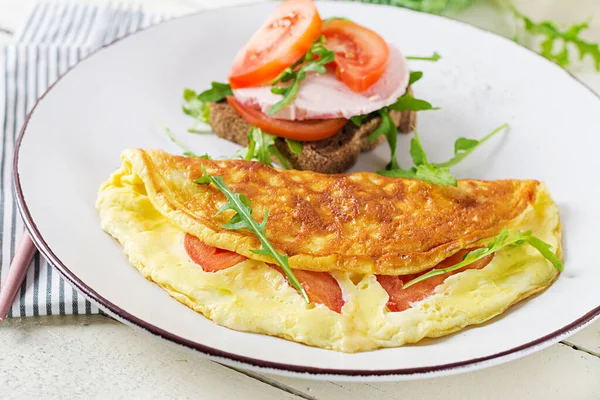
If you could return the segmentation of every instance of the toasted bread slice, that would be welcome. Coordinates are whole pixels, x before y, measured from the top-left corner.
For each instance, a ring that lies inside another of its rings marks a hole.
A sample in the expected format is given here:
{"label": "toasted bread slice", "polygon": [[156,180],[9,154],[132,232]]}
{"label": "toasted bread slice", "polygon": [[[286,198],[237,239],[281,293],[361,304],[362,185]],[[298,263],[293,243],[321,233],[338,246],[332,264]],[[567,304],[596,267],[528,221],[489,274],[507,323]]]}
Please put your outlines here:
{"label": "toasted bread slice", "polygon": [[[381,122],[381,117],[373,116],[362,122],[360,128],[350,121],[334,136],[319,141],[303,142],[302,154],[298,155],[292,153],[284,139],[279,138],[274,142],[279,151],[288,161],[293,168],[300,170],[310,170],[323,173],[341,173],[352,167],[356,162],[360,153],[372,150],[386,140],[382,135],[371,143],[368,139],[369,135],[377,129]],[[248,144],[248,135],[252,126],[243,119],[225,102],[210,103],[210,117],[212,127],[217,136],[245,146]],[[416,122],[416,112],[412,111],[399,112],[390,110],[390,115],[394,123],[402,133],[409,133]],[[413,92],[409,89],[409,94]]]}

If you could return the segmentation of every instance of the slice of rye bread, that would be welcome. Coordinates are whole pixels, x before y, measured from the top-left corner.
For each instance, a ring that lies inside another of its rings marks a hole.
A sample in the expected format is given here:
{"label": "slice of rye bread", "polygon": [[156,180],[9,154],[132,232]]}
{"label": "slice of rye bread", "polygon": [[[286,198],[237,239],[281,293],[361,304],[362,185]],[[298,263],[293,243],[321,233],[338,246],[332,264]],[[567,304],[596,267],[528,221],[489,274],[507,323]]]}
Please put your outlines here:
{"label": "slice of rye bread", "polygon": [[[385,141],[385,137],[381,136],[371,143],[367,137],[378,128],[381,122],[381,118],[377,116],[372,116],[362,122],[360,128],[350,121],[336,134],[331,137],[319,141],[303,142],[302,154],[297,155],[291,152],[285,140],[277,138],[275,142],[276,147],[294,169],[303,170],[310,170],[323,173],[342,173],[352,167],[356,162],[360,153],[373,150]],[[210,103],[210,115],[211,125],[217,136],[247,147],[251,125],[243,119],[225,102]],[[390,115],[399,132],[410,133],[416,122],[416,112],[412,111],[399,112],[391,110]],[[408,91],[412,95],[410,87]]]}

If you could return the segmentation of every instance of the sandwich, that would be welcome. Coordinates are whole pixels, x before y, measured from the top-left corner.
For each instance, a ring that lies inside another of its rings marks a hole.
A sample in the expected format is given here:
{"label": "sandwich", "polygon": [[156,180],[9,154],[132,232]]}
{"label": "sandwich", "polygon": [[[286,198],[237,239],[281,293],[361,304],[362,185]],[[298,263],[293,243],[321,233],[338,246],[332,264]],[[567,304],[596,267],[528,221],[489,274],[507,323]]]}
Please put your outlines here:
{"label": "sandwich", "polygon": [[[414,98],[411,86],[422,75],[409,72],[407,59],[396,44],[388,42],[373,30],[347,19],[335,17],[322,20],[313,0],[288,0],[280,3],[260,28],[237,54],[228,75],[228,83],[213,82],[212,87],[198,95],[188,89],[184,97],[203,109],[197,111],[188,105],[183,107],[185,112],[210,124],[216,135],[246,147],[251,142],[257,140],[253,135],[269,135],[273,143],[272,160],[287,168],[328,173],[344,172],[355,164],[361,152],[371,151],[384,142],[387,135],[411,132],[416,122],[416,111],[434,108],[427,102]],[[243,157],[248,156],[252,152],[244,152]]]}
{"label": "sandwich", "polygon": [[130,149],[122,152],[122,165],[100,189],[97,202],[102,228],[121,243],[132,265],[145,277],[159,285],[175,299],[222,326],[242,331],[271,335],[317,347],[351,353],[418,342],[425,337],[439,337],[492,319],[514,304],[550,286],[562,270],[561,233],[558,209],[544,184],[534,180],[459,180],[455,186],[436,185],[422,180],[389,177],[367,172],[330,175],[307,171],[277,169],[259,162],[240,160],[216,160],[172,155],[159,150]]}

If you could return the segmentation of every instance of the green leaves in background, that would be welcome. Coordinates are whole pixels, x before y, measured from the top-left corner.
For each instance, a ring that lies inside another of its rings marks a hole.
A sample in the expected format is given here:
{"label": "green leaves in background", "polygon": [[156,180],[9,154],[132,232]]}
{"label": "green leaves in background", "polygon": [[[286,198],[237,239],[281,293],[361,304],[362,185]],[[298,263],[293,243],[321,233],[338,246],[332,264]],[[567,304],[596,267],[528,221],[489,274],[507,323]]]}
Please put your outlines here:
{"label": "green leaves in background", "polygon": [[[587,56],[592,58],[597,71],[600,71],[600,48],[598,44],[587,42],[580,37],[581,33],[589,28],[589,23],[585,22],[572,25],[564,30],[560,30],[554,22],[550,21],[535,22],[530,18],[519,12],[512,3],[507,2],[506,4],[516,20],[521,23],[523,29],[533,36],[541,36],[545,39],[540,43],[540,54],[546,58],[556,63],[563,68],[569,65],[571,61],[571,45],[578,51],[580,60]],[[519,35],[517,32],[514,37],[515,41],[519,42]]]}

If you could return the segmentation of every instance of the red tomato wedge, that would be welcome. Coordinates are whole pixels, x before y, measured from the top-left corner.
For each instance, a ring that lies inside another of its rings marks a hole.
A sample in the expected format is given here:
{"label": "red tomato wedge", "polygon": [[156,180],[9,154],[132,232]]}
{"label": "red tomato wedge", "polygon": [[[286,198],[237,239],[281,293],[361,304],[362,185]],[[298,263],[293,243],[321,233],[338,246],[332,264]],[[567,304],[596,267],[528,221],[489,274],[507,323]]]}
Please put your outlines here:
{"label": "red tomato wedge", "polygon": [[336,73],[339,79],[355,92],[363,92],[379,80],[385,71],[389,57],[389,48],[385,40],[373,31],[348,20],[334,19],[324,24],[322,33],[327,39],[325,46],[336,53],[335,61],[336,67]]}
{"label": "red tomato wedge", "polygon": [[210,246],[204,243],[194,236],[186,233],[184,240],[184,247],[189,257],[206,272],[214,272],[229,268],[245,260],[247,258],[234,252],[229,251]]}
{"label": "red tomato wedge", "polygon": [[[323,304],[331,310],[340,314],[344,303],[341,289],[338,283],[332,275],[326,272],[318,272],[293,269],[294,274],[306,292],[311,303]],[[285,277],[283,270],[278,266],[269,264],[272,268],[276,269]]]}
{"label": "red tomato wedge", "polygon": [[[425,299],[433,293],[436,287],[444,282],[446,278],[469,269],[482,269],[491,261],[494,255],[492,254],[481,259],[458,270],[441,275],[435,276],[415,284],[405,289],[401,288],[403,284],[426,272],[411,275],[391,276],[378,275],[377,280],[388,294],[389,298],[387,305],[388,309],[393,312],[399,312],[411,308],[412,303]],[[457,253],[438,264],[435,268],[445,268],[456,264],[462,261],[465,254],[473,249],[463,250]]]}
{"label": "red tomato wedge", "polygon": [[[295,275],[307,293],[311,302],[324,305],[333,311],[341,314],[341,309],[344,304],[341,290],[338,283],[329,273],[298,270],[293,270]],[[204,243],[194,236],[186,234],[184,240],[184,247],[189,257],[206,272],[215,272],[229,268],[247,259],[247,258],[231,251],[215,248]],[[277,270],[285,277],[286,276],[282,269],[277,265],[269,264],[269,266]]]}
{"label": "red tomato wedge", "polygon": [[316,141],[330,137],[337,133],[348,121],[342,118],[319,120],[311,120],[295,121],[276,119],[269,116],[256,109],[251,108],[244,105],[232,96],[228,96],[227,100],[229,104],[244,120],[268,133],[281,137],[302,141]]}
{"label": "red tomato wedge", "polygon": [[229,75],[229,82],[232,88],[250,87],[270,83],[283,71],[305,55],[321,34],[322,21],[313,0],[288,0],[279,4],[273,13],[237,55]]}

